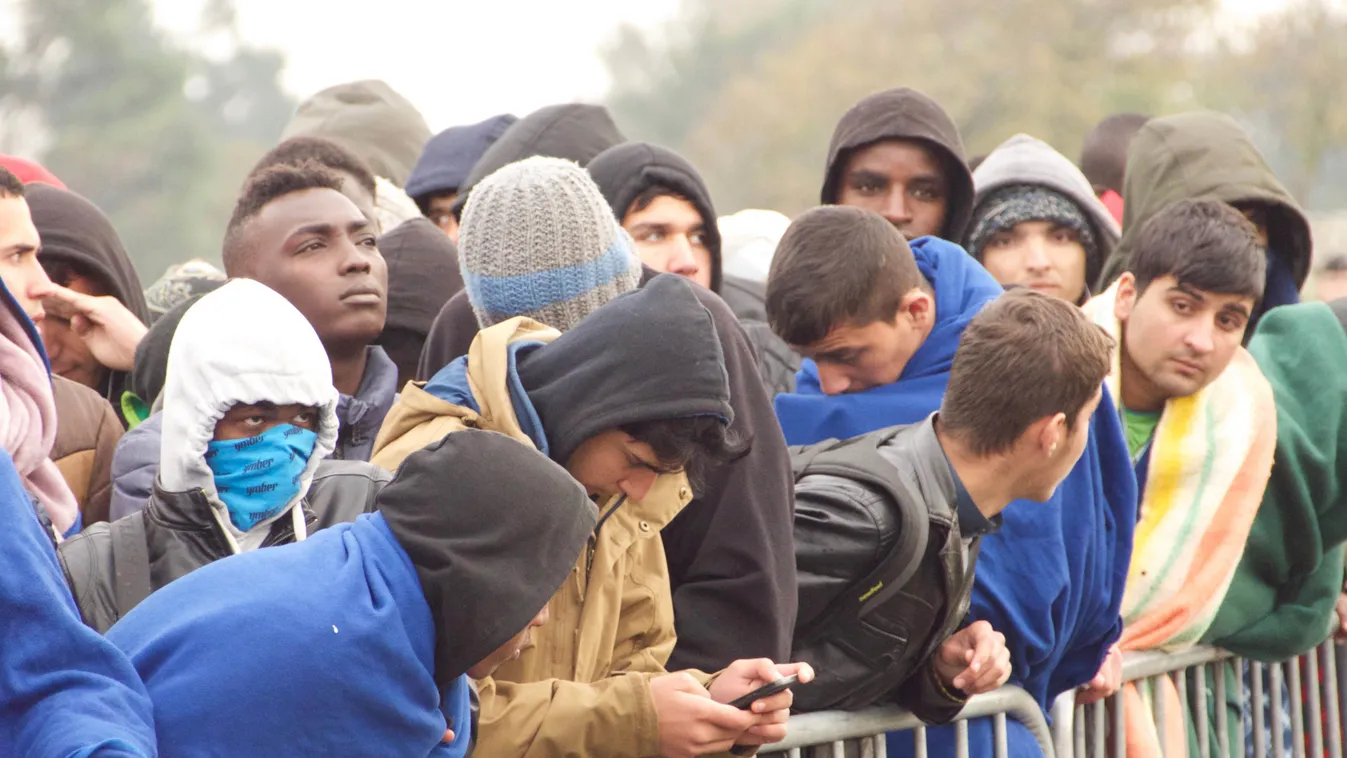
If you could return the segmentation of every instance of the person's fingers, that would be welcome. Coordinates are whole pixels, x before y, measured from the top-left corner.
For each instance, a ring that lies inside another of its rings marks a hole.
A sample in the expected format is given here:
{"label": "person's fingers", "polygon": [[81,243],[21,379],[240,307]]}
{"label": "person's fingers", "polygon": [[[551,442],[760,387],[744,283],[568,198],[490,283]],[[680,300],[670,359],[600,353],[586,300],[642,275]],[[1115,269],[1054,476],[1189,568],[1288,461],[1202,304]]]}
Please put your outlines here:
{"label": "person's fingers", "polygon": [[83,310],[90,308],[95,301],[94,297],[75,291],[63,286],[53,283],[47,298],[74,309]]}
{"label": "person's fingers", "polygon": [[718,729],[722,736],[732,738],[745,731],[755,723],[758,717],[749,711],[740,710],[724,704],[718,703],[707,697],[704,703],[698,703],[698,719]]}
{"label": "person's fingers", "polygon": [[811,666],[807,663],[801,662],[794,663],[776,664],[776,667],[781,676],[797,675],[801,683],[808,683],[813,681],[815,677],[815,673]]}
{"label": "person's fingers", "polygon": [[85,315],[81,314],[73,314],[70,318],[70,326],[73,332],[78,336],[82,338],[91,332],[93,325]]}
{"label": "person's fingers", "polygon": [[788,721],[782,721],[774,724],[761,724],[753,726],[738,740],[739,744],[750,745],[761,745],[779,742],[786,738],[788,731]]}
{"label": "person's fingers", "polygon": [[772,660],[764,658],[737,661],[731,666],[738,669],[733,673],[744,678],[758,682],[758,686],[764,686],[785,677]]}
{"label": "person's fingers", "polygon": [[793,703],[793,694],[791,690],[786,690],[782,692],[756,701],[752,704],[751,709],[755,714],[768,714],[772,712],[785,710],[787,712]]}
{"label": "person's fingers", "polygon": [[452,743],[455,739],[455,734],[452,729],[446,729],[446,730],[442,739],[442,743]]}

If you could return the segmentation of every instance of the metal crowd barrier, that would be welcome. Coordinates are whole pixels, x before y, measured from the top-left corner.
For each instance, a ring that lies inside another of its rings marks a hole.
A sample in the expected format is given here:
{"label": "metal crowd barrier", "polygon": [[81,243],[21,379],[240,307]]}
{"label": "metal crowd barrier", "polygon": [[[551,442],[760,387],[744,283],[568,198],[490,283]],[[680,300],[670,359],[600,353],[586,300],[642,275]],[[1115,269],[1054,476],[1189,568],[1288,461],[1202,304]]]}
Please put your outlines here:
{"label": "metal crowd barrier", "polygon": [[[1163,736],[1171,719],[1181,719],[1198,758],[1343,758],[1344,726],[1347,712],[1347,649],[1329,641],[1300,657],[1274,664],[1258,664],[1212,648],[1198,647],[1177,653],[1149,652],[1127,653],[1124,658],[1123,681],[1158,691],[1166,676],[1178,692],[1179,712],[1171,712],[1164,697],[1151,697],[1150,708],[1157,732]],[[1074,693],[1064,693],[1052,707],[1052,726],[1032,698],[1020,688],[1008,687],[972,699],[955,722],[955,758],[970,756],[967,720],[992,717],[995,757],[1007,756],[1006,719],[1017,720],[1031,731],[1046,758],[1126,758],[1126,744],[1123,724],[1124,702],[1121,694],[1088,706],[1076,707]],[[888,732],[912,731],[915,758],[927,758],[926,729],[916,717],[903,709],[885,706],[854,712],[824,712],[792,716],[787,739],[762,750],[763,754],[782,753],[791,758],[885,758]],[[1231,715],[1226,707],[1228,695],[1236,695],[1240,712]],[[1231,684],[1225,677],[1227,666],[1235,672]]]}
{"label": "metal crowd barrier", "polygon": [[[762,748],[762,754],[784,752],[790,758],[886,758],[888,732],[911,730],[915,741],[914,758],[927,758],[926,729],[922,722],[906,710],[891,706],[881,706],[854,712],[821,712],[792,716],[787,738],[780,743]],[[997,758],[1007,756],[1006,718],[1013,718],[1026,726],[1036,739],[1048,758],[1053,758],[1052,738],[1044,714],[1032,697],[1018,687],[1008,686],[991,693],[971,698],[955,722],[956,758],[969,758],[967,719],[992,716]]]}

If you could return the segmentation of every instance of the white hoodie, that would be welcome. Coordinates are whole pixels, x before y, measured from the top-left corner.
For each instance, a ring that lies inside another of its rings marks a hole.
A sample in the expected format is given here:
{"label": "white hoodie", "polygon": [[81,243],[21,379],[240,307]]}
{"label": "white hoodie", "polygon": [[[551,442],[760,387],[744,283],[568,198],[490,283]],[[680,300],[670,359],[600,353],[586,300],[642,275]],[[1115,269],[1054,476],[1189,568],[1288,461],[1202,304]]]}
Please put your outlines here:
{"label": "white hoodie", "polygon": [[[254,280],[236,279],[204,297],[187,311],[174,335],[169,352],[163,397],[163,431],[160,449],[159,486],[167,492],[202,491],[212,505],[215,517],[235,553],[260,548],[274,521],[288,515],[294,519],[296,540],[303,540],[307,534],[301,509],[294,508],[306,495],[318,465],[333,451],[339,430],[336,409],[339,394],[333,385],[329,359],[313,328],[300,312],[279,294]],[[242,532],[231,523],[226,505],[219,498],[205,455],[219,420],[236,404],[264,402],[280,405],[294,404],[318,407],[317,442],[301,480],[300,491],[278,515]]]}

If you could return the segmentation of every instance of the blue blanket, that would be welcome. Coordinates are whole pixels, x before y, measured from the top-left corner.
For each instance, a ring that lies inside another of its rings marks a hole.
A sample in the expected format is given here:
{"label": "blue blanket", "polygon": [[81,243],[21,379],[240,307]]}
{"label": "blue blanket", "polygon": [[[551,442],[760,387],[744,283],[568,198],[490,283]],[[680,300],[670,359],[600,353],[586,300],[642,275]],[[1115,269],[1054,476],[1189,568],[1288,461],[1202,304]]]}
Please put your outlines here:
{"label": "blue blanket", "polygon": [[[170,755],[273,756],[463,756],[470,740],[469,682],[462,676],[442,696],[433,679],[435,627],[413,565],[379,514],[367,514],[352,523],[326,529],[299,543],[250,552],[212,563],[154,593],[112,628],[107,637],[127,653],[144,680],[153,701],[160,745]],[[458,736],[451,746],[440,742],[450,718]]]}
{"label": "blue blanket", "polygon": [[[1129,562],[1137,501],[1136,484],[1121,424],[1107,392],[1092,420],[1088,444],[1080,460],[1048,503],[1015,501],[1003,513],[1002,530],[982,539],[969,620],[985,620],[1006,636],[1014,669],[1010,682],[1027,690],[1046,711],[1054,697],[1091,680],[1123,628],[1119,612]],[[895,384],[855,394],[828,397],[819,392],[816,372],[807,367],[800,373],[796,394],[777,397],[777,410],[791,444],[806,444],[833,437],[847,438],[892,425],[918,422],[939,409],[958,342],[965,327],[983,306],[1003,290],[959,247],[928,237],[912,243],[919,267],[935,288],[937,321],[933,330]],[[1013,723],[1008,730],[1012,756],[1035,756],[1040,754],[1030,732]],[[992,754],[990,720],[970,724],[971,755]],[[953,755],[953,728],[928,730],[932,756]],[[912,738],[906,734],[890,738],[891,755],[912,755]]]}
{"label": "blue blanket", "polygon": [[84,623],[66,585],[52,543],[37,520],[30,496],[24,491],[8,452],[0,451],[0,545],[0,666],[0,754],[49,758],[119,758],[152,757],[157,754],[151,702],[133,667],[123,654]]}

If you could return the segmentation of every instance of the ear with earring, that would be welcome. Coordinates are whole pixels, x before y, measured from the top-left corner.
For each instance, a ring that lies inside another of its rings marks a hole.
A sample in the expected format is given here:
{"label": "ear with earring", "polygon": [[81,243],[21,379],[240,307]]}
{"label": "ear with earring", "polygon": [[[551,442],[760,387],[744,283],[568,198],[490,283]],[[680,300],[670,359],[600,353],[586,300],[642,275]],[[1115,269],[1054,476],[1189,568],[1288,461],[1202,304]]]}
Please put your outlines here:
{"label": "ear with earring", "polygon": [[1054,455],[1058,447],[1058,443],[1053,443],[1050,447],[1049,451],[1050,455]]}

